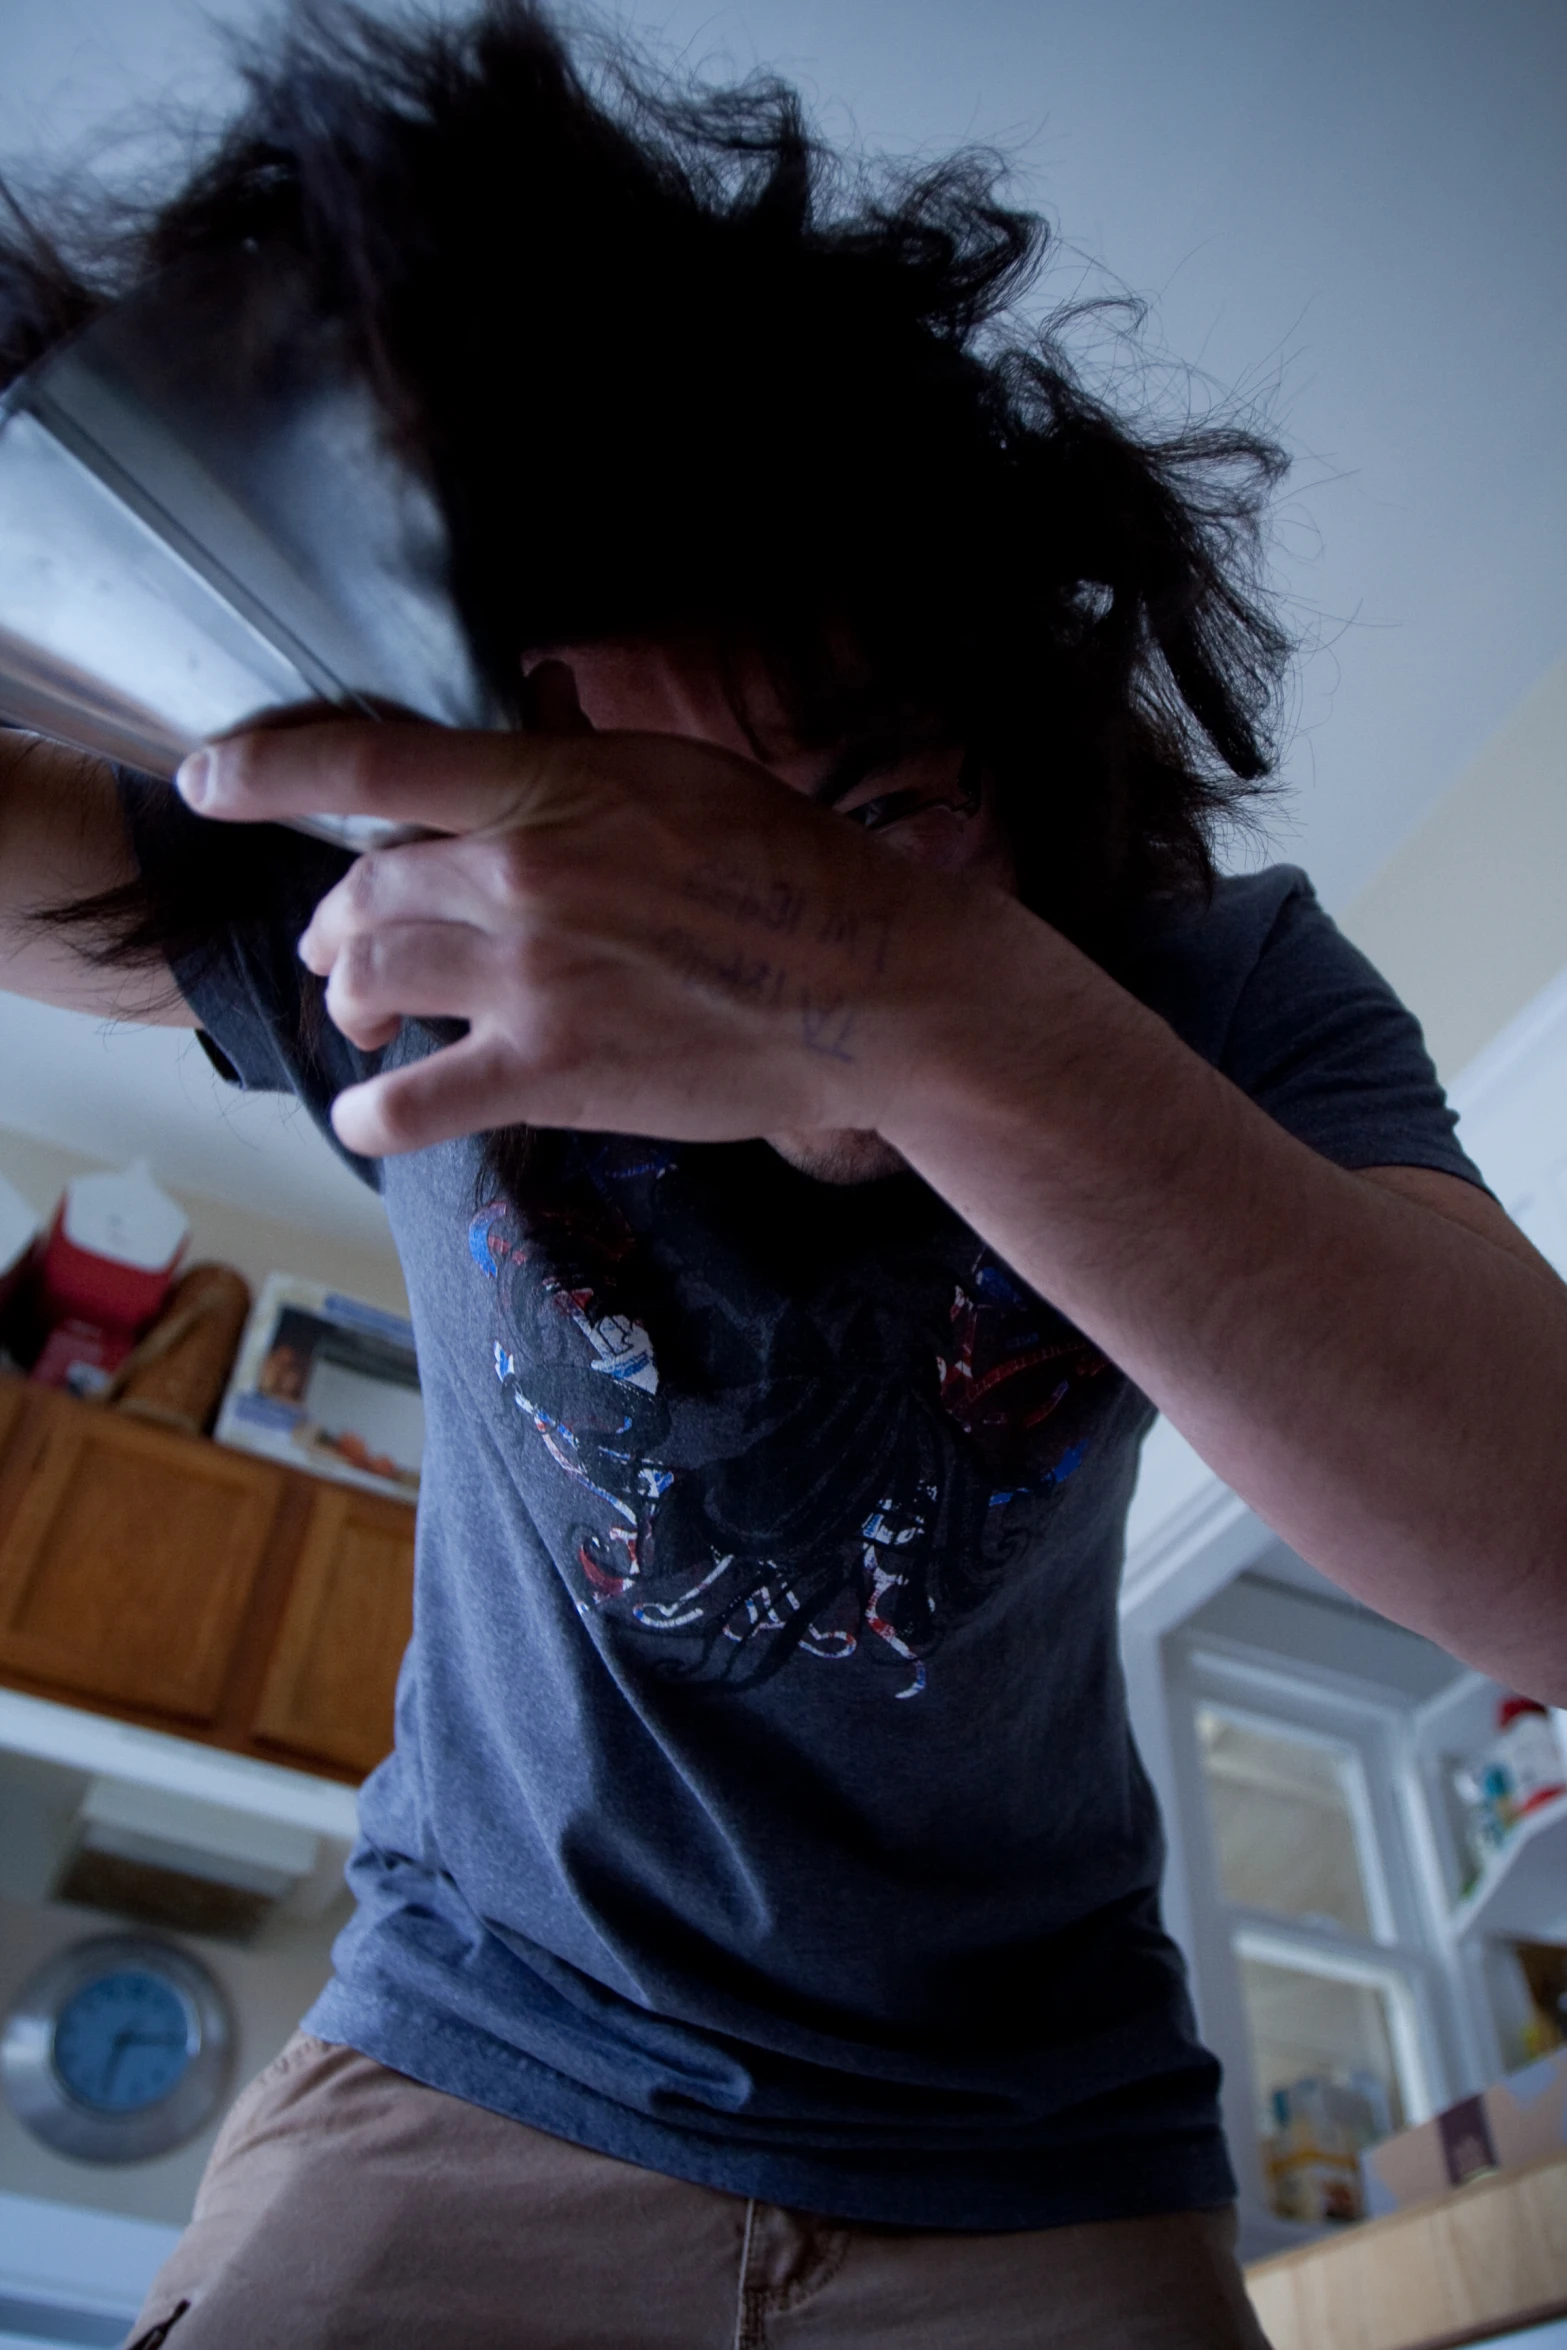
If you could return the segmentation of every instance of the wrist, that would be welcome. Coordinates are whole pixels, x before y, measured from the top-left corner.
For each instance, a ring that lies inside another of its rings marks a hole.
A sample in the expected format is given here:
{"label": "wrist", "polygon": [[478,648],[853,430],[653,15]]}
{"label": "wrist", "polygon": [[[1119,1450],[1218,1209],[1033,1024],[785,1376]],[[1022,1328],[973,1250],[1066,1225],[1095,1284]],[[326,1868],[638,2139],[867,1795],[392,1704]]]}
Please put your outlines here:
{"label": "wrist", "polygon": [[987,889],[920,955],[918,971],[895,1009],[884,1044],[889,1073],[882,1086],[879,1131],[915,1165],[956,1145],[987,1147],[1014,1128],[1026,1134],[1036,1165],[1073,1141],[1073,1133],[1128,1041],[1125,1031],[1159,1023],[1068,940],[1011,896]]}

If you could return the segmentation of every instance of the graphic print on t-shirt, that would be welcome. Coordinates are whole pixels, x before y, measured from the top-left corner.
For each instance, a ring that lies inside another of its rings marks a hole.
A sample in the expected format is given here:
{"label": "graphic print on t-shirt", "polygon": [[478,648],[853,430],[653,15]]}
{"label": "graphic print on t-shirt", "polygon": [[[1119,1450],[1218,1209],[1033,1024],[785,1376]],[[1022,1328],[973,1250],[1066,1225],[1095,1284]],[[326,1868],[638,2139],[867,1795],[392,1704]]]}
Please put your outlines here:
{"label": "graphic print on t-shirt", "polygon": [[887,1677],[893,1697],[918,1696],[940,1643],[1029,1548],[1084,1454],[1111,1381],[1099,1352],[959,1226],[956,1257],[945,1265],[926,1248],[906,1279],[868,1281],[860,1264],[818,1268],[801,1295],[709,1268],[705,1286],[664,1291],[627,1207],[655,1193],[678,1163],[645,1144],[599,1146],[589,1179],[552,1187],[545,1207],[491,1199],[470,1223],[469,1254],[496,1291],[495,1373],[530,1440],[542,1446],[575,1506],[567,1543],[583,1615],[603,1615],[647,1642],[672,1674],[748,1686],[798,1658],[841,1663],[858,1656]]}

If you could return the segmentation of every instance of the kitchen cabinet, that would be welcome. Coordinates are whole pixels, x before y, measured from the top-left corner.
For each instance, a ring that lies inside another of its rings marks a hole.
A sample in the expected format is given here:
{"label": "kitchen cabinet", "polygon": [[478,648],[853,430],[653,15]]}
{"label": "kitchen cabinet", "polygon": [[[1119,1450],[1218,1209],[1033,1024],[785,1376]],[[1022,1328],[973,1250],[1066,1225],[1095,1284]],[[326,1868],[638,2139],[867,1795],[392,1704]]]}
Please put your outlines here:
{"label": "kitchen cabinet", "polygon": [[64,1684],[105,1703],[141,1705],[191,1724],[210,1726],[220,1705],[232,1651],[251,1598],[281,1496],[281,1474],[214,1446],[187,1449],[147,1426],[79,1406],[35,1415],[26,1432],[26,1476],[0,1537],[0,1655],[7,1666],[36,1679]]}
{"label": "kitchen cabinet", "polygon": [[27,1399],[27,1389],[22,1382],[13,1378],[0,1378],[0,1451],[5,1446]]}
{"label": "kitchen cabinet", "polygon": [[389,1748],[396,1673],[411,1630],[411,1514],[406,1505],[348,1488],[325,1488],[315,1497],[255,1715],[257,1739],[349,1769]]}
{"label": "kitchen cabinet", "polygon": [[361,1779],[391,1746],[394,1679],[411,1624],[413,1513],[405,1504],[305,1475],[203,1439],[187,1438],[53,1392],[0,1381],[0,1680],[15,1688],[338,1777]]}

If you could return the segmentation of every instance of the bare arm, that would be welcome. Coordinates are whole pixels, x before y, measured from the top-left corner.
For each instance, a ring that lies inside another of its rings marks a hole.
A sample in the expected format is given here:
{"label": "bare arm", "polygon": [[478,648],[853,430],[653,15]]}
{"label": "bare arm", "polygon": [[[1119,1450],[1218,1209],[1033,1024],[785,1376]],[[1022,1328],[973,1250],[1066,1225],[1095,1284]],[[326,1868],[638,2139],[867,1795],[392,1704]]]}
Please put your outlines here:
{"label": "bare arm", "polygon": [[134,879],[135,867],[111,772],[105,764],[34,736],[0,729],[0,988],[65,1008],[160,1025],[194,1027],[195,1015],[180,998],[165,967],[105,967],[83,951],[82,936],[36,920],[37,911],[109,890]]}
{"label": "bare arm", "polygon": [[927,1052],[925,1082],[902,1095],[888,1131],[937,1189],[1141,1384],[1214,1469],[1313,1564],[1376,1607],[1513,1685],[1560,1703],[1567,1684],[1567,1289],[1494,1203],[1456,1178],[1402,1167],[1349,1175],[1299,1144],[1065,943],[1017,909],[995,921],[988,1023]]}
{"label": "bare arm", "polygon": [[333,1119],[350,1148],[384,1154],[514,1120],[705,1140],[817,1130],[875,1131],[1145,1390],[1220,1475],[1313,1564],[1370,1603],[1529,1694],[1567,1701],[1567,1290],[1493,1204],[1455,1178],[1401,1169],[1346,1173],[1291,1136],[1069,942],[1001,891],[914,866],[731,755],[667,736],[603,735],[581,742],[345,727],[238,738],[185,778],[193,804],[234,821],[324,807],[449,825],[456,834],[363,858],[319,905],[300,947],[339,1029],[370,1050],[407,1014],[464,1019],[462,1040],[345,1091]]}

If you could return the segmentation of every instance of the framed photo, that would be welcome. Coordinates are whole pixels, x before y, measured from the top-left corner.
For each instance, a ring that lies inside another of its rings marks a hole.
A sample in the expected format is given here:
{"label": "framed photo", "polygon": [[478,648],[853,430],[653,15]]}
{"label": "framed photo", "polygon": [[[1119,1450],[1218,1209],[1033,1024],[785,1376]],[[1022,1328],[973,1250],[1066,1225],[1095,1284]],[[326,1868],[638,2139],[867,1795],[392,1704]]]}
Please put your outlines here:
{"label": "framed photo", "polygon": [[424,1417],[411,1324],[396,1315],[299,1278],[275,1272],[266,1278],[248,1323],[213,1433],[218,1440],[289,1465],[410,1501],[417,1498],[424,1433]]}

